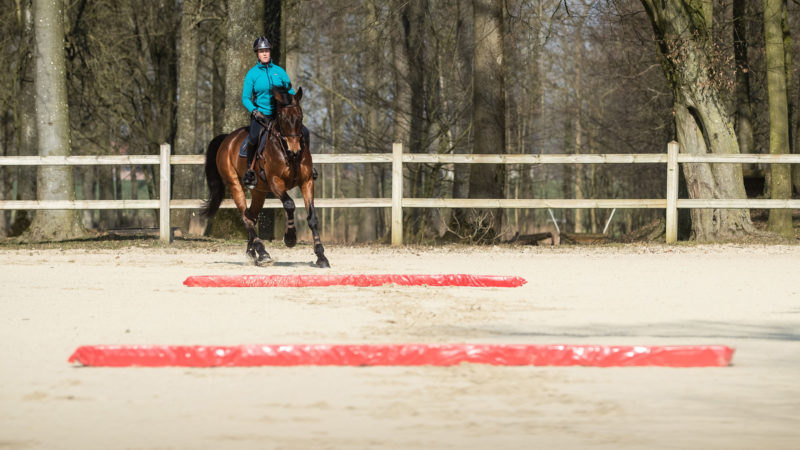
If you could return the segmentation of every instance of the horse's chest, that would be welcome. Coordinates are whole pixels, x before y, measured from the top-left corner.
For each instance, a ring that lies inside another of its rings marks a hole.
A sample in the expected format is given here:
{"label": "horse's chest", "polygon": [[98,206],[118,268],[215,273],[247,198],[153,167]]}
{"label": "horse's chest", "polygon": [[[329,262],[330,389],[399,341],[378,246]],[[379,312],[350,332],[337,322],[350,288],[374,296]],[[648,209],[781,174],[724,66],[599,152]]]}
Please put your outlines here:
{"label": "horse's chest", "polygon": [[296,167],[292,167],[291,165],[286,165],[281,171],[280,176],[284,182],[288,190],[298,185],[299,171]]}

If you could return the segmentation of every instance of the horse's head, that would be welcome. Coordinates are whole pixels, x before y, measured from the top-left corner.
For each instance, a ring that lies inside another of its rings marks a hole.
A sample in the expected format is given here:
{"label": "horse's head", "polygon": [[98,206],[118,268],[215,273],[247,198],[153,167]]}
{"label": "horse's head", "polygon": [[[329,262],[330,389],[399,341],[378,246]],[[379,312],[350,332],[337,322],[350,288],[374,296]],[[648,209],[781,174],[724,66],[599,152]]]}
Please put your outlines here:
{"label": "horse's head", "polygon": [[290,156],[299,154],[301,150],[302,128],[303,113],[299,103],[302,97],[302,88],[299,87],[295,95],[290,94],[286,88],[275,88],[273,92],[273,97],[275,100],[277,109],[276,120],[277,129],[282,137],[286,142],[286,146],[289,152]]}

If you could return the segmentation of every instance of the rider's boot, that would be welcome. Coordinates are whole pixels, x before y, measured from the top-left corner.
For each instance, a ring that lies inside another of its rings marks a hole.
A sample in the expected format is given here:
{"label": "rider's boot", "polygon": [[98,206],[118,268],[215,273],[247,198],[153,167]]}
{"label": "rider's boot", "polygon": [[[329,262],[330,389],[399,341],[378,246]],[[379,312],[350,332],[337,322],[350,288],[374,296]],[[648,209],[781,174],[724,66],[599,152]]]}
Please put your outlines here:
{"label": "rider's boot", "polygon": [[247,170],[242,178],[242,183],[246,188],[251,189],[255,189],[257,184],[256,173],[251,168],[252,163],[255,155],[256,145],[254,144],[250,144],[249,141],[245,144],[246,146]]}

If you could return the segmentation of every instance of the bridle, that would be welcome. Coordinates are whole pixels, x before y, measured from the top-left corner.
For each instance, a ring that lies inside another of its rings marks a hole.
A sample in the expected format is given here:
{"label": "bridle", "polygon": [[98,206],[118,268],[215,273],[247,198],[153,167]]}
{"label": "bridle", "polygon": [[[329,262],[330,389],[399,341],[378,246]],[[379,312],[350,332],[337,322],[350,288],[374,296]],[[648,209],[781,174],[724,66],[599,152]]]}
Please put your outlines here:
{"label": "bridle", "polygon": [[[302,133],[298,134],[285,134],[278,128],[276,135],[283,151],[286,157],[291,160],[301,155],[303,150],[304,137]],[[289,150],[286,140],[287,137],[298,138],[300,139],[300,150],[296,153]],[[291,108],[300,108],[300,106],[296,104],[291,105],[284,105],[278,107],[280,111]],[[272,133],[274,127],[270,127]],[[276,116],[276,121],[280,120]]]}

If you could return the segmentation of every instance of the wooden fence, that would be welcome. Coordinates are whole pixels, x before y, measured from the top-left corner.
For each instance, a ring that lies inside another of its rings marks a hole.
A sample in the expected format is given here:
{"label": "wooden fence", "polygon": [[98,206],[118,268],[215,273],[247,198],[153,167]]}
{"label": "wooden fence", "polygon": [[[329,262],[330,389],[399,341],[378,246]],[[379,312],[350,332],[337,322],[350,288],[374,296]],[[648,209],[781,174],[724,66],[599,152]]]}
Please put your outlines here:
{"label": "wooden fence", "polygon": [[[538,155],[516,154],[415,154],[403,153],[402,145],[395,143],[391,154],[314,154],[314,164],[371,163],[392,163],[392,198],[315,198],[315,206],[321,208],[391,208],[392,245],[402,245],[402,208],[569,208],[650,208],[666,210],[666,243],[677,241],[677,208],[727,208],[800,209],[800,200],[784,199],[678,199],[678,163],[769,163],[800,164],[800,154],[708,154],[702,155],[678,154],[678,142],[669,142],[667,154],[542,154]],[[667,164],[666,199],[449,199],[403,198],[403,163],[509,164]],[[204,155],[171,155],[170,145],[162,143],[159,155],[55,156],[42,157],[36,156],[0,157],[0,166],[34,166],[49,165],[66,166],[89,165],[160,165],[159,200],[82,200],[0,201],[0,210],[46,210],[66,209],[87,210],[110,209],[159,209],[160,240],[167,242],[171,241],[169,209],[200,209],[204,200],[191,200],[170,199],[170,165],[204,165]],[[279,200],[267,200],[264,208],[283,208]],[[222,202],[222,208],[234,208],[233,200],[228,199]]]}

